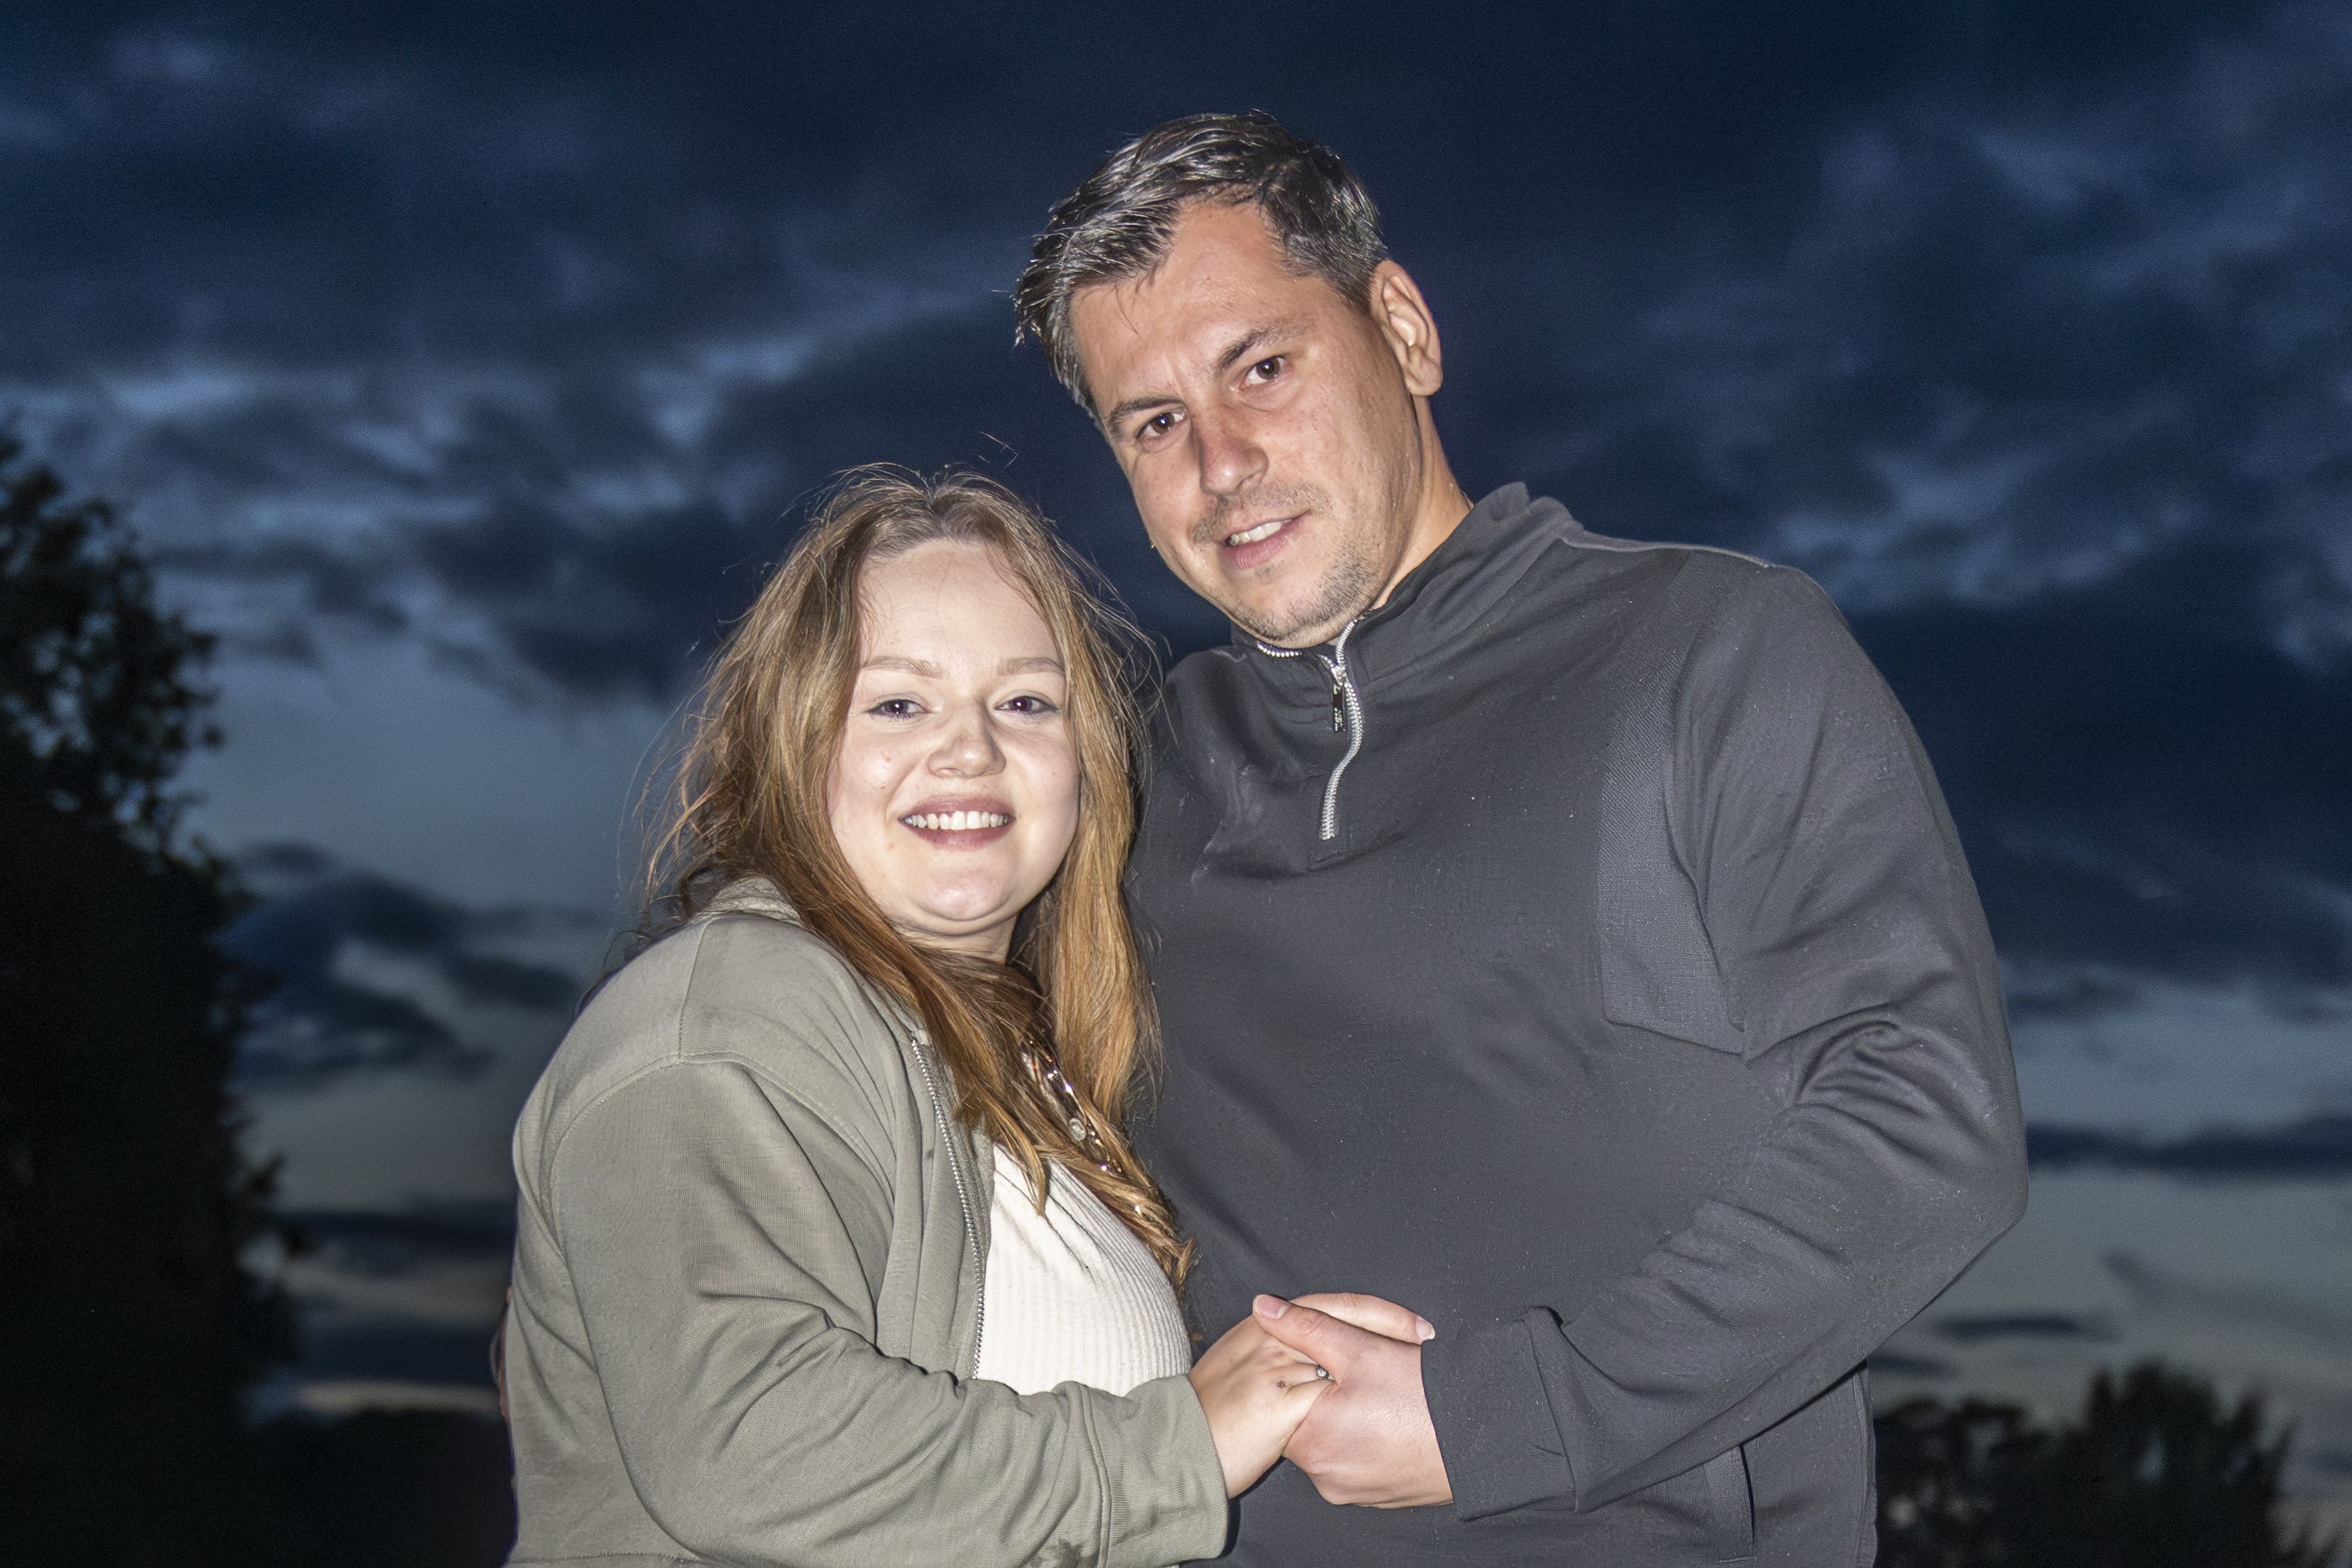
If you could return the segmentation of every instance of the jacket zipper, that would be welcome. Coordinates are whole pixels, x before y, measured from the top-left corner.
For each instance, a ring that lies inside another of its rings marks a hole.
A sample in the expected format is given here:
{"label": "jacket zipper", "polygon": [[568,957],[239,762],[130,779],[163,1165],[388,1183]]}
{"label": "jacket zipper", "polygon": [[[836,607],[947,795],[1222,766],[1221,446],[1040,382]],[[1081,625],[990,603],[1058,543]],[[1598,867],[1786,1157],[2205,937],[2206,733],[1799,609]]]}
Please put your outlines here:
{"label": "jacket zipper", "polygon": [[[1314,656],[1332,681],[1332,727],[1335,733],[1345,728],[1349,737],[1347,750],[1327,780],[1319,821],[1319,840],[1329,841],[1337,837],[1339,789],[1343,775],[1362,748],[1363,721],[1360,699],[1346,660],[1345,647],[1358,622],[1352,620],[1344,626],[1334,640],[1332,657]],[[1304,650],[1278,647],[1258,641],[1259,650],[1274,658],[1299,658]]]}
{"label": "jacket zipper", "polygon": [[959,1201],[969,1247],[978,1263],[975,1289],[973,1366],[978,1366],[984,1325],[985,1265],[982,1258],[974,1212],[961,1164],[956,1155],[952,1129],[925,1049],[929,1038],[923,1029],[914,1028],[910,1037],[916,1060],[922,1075]]}

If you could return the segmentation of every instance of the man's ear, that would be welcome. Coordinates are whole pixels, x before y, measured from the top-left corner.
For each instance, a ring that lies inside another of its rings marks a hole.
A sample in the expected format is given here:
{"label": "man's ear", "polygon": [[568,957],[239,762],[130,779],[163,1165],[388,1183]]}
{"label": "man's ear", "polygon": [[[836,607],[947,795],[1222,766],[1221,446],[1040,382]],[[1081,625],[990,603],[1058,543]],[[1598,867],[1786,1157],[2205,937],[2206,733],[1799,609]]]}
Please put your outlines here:
{"label": "man's ear", "polygon": [[1418,287],[1401,266],[1391,260],[1380,263],[1368,291],[1371,316],[1400,368],[1409,393],[1424,397],[1436,394],[1443,383],[1441,346],[1435,322]]}

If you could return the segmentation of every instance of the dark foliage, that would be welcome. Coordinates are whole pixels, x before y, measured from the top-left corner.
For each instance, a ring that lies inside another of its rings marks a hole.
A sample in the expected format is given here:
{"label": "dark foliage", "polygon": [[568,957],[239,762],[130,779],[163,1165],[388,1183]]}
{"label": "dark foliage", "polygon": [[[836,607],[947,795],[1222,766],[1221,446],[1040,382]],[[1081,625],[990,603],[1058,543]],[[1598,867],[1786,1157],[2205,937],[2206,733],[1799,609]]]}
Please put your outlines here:
{"label": "dark foliage", "polygon": [[2340,1544],[2289,1534],[2279,1515],[2280,1479],[2290,1437],[2268,1435],[2260,1400],[2251,1395],[2228,1409],[2210,1384],[2149,1361],[2116,1378],[2104,1371],[2095,1377],[2080,1415],[2061,1428],[2040,1427],[2017,1405],[1970,1399],[1956,1405],[1915,1399],[1879,1417],[1880,1562],[1884,1568],[2326,1568],[2337,1562]]}
{"label": "dark foliage", "polygon": [[210,694],[196,682],[212,640],[155,605],[151,574],[110,508],[100,500],[68,501],[62,481],[46,467],[22,465],[20,442],[0,433],[0,785],[12,801],[39,802],[74,819],[111,829],[128,844],[159,857],[168,851],[180,802],[169,784],[189,750],[216,739],[203,719]]}
{"label": "dark foliage", "polygon": [[503,1425],[458,1413],[376,1411],[330,1423],[292,1416],[265,1425],[257,1433],[269,1477],[284,1501],[289,1562],[343,1568],[493,1568],[503,1562],[515,1532],[509,1452]]}
{"label": "dark foliage", "polygon": [[59,481],[0,436],[0,1557],[136,1565],[266,1561],[269,1536],[241,1405],[244,1388],[291,1348],[286,1301],[240,1264],[241,1254],[268,1229],[268,1175],[241,1158],[227,1083],[250,982],[214,944],[236,901],[216,864],[175,842],[173,774],[191,747],[204,742],[203,637],[156,607],[147,569],[103,505],[68,502]]}

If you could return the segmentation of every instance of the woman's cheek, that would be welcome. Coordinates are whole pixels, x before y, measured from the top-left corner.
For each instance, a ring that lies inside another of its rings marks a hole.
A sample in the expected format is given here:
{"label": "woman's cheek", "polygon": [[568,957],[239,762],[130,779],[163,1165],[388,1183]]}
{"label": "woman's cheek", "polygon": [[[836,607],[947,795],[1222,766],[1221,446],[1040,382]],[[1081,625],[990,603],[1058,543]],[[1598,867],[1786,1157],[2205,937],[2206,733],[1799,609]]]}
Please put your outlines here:
{"label": "woman's cheek", "polygon": [[1058,847],[1055,858],[1057,865],[1074,841],[1078,816],[1080,780],[1075,756],[1066,747],[1063,751],[1056,777],[1055,796],[1056,810]]}

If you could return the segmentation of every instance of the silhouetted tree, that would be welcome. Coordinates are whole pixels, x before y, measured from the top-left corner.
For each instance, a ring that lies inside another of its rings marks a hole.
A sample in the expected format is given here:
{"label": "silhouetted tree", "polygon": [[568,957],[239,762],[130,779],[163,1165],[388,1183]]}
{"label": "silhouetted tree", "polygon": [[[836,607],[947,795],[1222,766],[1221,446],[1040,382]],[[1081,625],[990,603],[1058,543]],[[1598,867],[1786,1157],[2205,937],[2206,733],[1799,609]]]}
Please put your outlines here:
{"label": "silhouetted tree", "polygon": [[503,1425],[464,1414],[419,1411],[367,1411],[330,1422],[295,1415],[269,1423],[257,1433],[289,1503],[286,1526],[291,1563],[348,1568],[495,1568],[504,1562],[516,1532],[509,1446]]}
{"label": "silhouetted tree", "polygon": [[242,1422],[242,1391],[291,1344],[287,1304],[240,1264],[241,1252],[267,1227],[268,1175],[242,1160],[227,1085],[248,982],[214,944],[235,903],[219,865],[179,841],[174,774],[192,747],[209,742],[200,672],[209,642],[156,605],[150,572],[105,504],[68,500],[58,479],[0,434],[0,1555],[10,1561],[173,1564],[268,1562],[274,1552],[256,1456]]}
{"label": "silhouetted tree", "polygon": [[2015,1405],[1970,1398],[1954,1406],[1925,1397],[1906,1402],[1876,1420],[1881,1563],[1890,1568],[1969,1568],[2008,1562],[2008,1515],[2015,1506],[2014,1477],[2032,1471],[2049,1435],[2031,1426],[2026,1410]]}
{"label": "silhouetted tree", "polygon": [[2104,1370],[2095,1376],[2080,1415],[2060,1429],[2041,1428],[2017,1405],[1970,1399],[1954,1406],[1927,1398],[1908,1402],[1879,1418],[1880,1563],[1886,1568],[2325,1568],[2337,1561],[2340,1542],[2315,1542],[2307,1531],[2290,1535],[2280,1515],[2280,1482],[2290,1435],[2269,1436],[2260,1400],[2251,1394],[2228,1409],[2207,1381],[2147,1361],[2116,1378]]}

